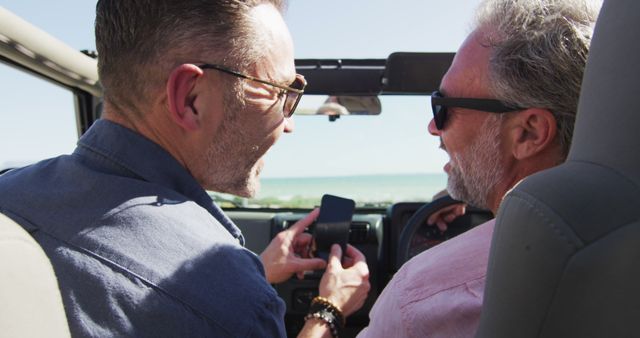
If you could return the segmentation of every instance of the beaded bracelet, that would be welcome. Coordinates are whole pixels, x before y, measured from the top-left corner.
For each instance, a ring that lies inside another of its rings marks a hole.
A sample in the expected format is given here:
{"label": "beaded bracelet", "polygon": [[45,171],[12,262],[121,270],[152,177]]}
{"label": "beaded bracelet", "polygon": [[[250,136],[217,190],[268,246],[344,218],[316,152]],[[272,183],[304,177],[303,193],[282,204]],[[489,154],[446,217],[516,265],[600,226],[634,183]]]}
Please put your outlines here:
{"label": "beaded bracelet", "polygon": [[[317,296],[312,300],[311,305],[312,308],[318,304],[323,305],[321,306],[325,307],[335,315],[339,320],[342,327],[346,326],[345,325],[345,318],[343,314],[341,309],[326,298],[319,296]],[[314,311],[309,311],[312,312]]]}
{"label": "beaded bracelet", "polygon": [[331,334],[333,338],[339,338],[339,324],[337,323],[337,319],[334,314],[326,309],[325,309],[314,312],[310,312],[304,317],[305,321],[311,319],[318,319],[324,322],[329,328]]}

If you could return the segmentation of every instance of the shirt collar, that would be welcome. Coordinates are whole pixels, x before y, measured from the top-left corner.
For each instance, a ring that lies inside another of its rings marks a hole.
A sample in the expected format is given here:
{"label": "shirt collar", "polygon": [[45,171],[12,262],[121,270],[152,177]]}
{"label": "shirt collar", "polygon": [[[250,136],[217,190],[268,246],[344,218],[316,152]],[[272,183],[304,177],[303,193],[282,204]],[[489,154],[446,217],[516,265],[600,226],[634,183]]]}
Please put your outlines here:
{"label": "shirt collar", "polygon": [[98,156],[108,160],[123,174],[137,177],[143,180],[163,186],[173,190],[192,200],[205,209],[214,217],[244,246],[244,239],[240,231],[234,223],[230,220],[192,176],[175,158],[159,145],[140,134],[111,121],[101,119],[96,121],[86,133],[78,140],[78,147],[74,153],[94,158]]}

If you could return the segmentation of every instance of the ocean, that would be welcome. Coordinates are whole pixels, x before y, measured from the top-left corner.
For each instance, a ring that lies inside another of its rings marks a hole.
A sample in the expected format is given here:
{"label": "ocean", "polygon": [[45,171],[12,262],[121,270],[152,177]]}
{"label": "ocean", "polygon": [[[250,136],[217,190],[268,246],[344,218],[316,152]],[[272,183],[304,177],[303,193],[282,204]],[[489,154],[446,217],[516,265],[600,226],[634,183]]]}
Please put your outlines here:
{"label": "ocean", "polygon": [[359,206],[382,206],[397,202],[410,201],[429,201],[437,193],[446,188],[447,175],[443,173],[439,174],[410,174],[388,175],[374,175],[327,177],[279,178],[261,178],[261,189],[256,198],[243,202],[243,204],[282,207],[311,207],[318,204],[323,194],[331,194],[354,199]]}

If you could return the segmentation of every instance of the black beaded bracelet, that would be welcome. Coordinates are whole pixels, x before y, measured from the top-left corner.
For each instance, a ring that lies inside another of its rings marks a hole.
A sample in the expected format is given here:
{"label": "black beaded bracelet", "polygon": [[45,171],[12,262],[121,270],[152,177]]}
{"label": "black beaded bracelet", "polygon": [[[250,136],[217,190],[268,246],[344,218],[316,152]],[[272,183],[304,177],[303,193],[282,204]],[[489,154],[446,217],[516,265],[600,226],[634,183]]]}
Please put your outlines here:
{"label": "black beaded bracelet", "polygon": [[[346,323],[345,318],[340,308],[335,305],[330,301],[326,298],[320,296],[316,296],[311,303],[311,308],[316,308],[316,310],[322,308],[326,308],[332,312],[339,320],[342,327],[344,327]],[[319,304],[322,307],[318,307]],[[312,312],[314,311],[309,311]]]}
{"label": "black beaded bracelet", "polygon": [[311,319],[318,319],[324,322],[329,328],[331,334],[333,338],[338,338],[340,330],[338,326],[337,320],[334,314],[330,311],[325,309],[315,312],[310,312],[304,317],[305,321]]}
{"label": "black beaded bracelet", "polygon": [[305,320],[314,318],[323,321],[329,327],[332,337],[337,338],[341,332],[345,325],[345,319],[340,309],[327,299],[322,297],[315,297],[312,301],[308,314],[305,316]]}

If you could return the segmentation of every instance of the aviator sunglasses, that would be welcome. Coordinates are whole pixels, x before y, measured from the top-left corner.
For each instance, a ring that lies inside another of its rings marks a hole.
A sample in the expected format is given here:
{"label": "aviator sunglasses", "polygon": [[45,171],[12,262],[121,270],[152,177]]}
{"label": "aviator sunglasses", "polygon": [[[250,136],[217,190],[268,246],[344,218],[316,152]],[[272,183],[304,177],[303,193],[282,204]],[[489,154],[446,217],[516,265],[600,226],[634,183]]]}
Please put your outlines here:
{"label": "aviator sunglasses", "polygon": [[470,109],[494,113],[504,113],[522,110],[525,109],[512,104],[509,104],[498,100],[492,99],[460,98],[444,97],[440,91],[434,91],[431,96],[431,102],[434,121],[437,129],[440,130],[444,128],[447,117],[449,107],[454,107]]}

